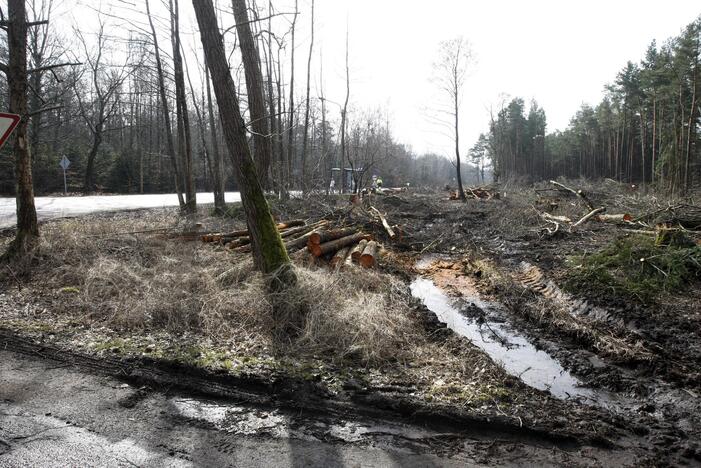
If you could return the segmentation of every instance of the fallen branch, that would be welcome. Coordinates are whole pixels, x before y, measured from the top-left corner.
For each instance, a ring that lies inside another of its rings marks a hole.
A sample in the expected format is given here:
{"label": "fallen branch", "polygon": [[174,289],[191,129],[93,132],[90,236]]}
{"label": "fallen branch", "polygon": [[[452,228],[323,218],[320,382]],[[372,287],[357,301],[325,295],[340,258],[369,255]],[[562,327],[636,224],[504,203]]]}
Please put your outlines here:
{"label": "fallen branch", "polygon": [[384,228],[388,234],[390,238],[391,239],[395,239],[396,235],[391,227],[388,223],[386,219],[379,210],[372,206],[370,206],[370,210],[377,214],[379,217]]}
{"label": "fallen branch", "polygon": [[578,221],[572,225],[573,228],[585,223],[593,217],[602,212],[606,210],[606,208],[604,207],[601,207],[594,209],[587,214]]}
{"label": "fallen branch", "polygon": [[630,214],[624,213],[626,214],[602,214],[597,216],[596,220],[600,222],[610,223],[627,224],[632,223],[633,218]]}
{"label": "fallen branch", "polygon": [[581,190],[575,190],[560,183],[550,179],[550,183],[555,185],[559,187],[568,192],[572,193],[581,199],[586,205],[590,211],[596,210],[593,205],[586,196],[586,194]]}
{"label": "fallen branch", "polygon": [[540,217],[547,221],[557,223],[572,223],[571,219],[565,216],[558,216],[552,215],[548,213],[540,213]]}

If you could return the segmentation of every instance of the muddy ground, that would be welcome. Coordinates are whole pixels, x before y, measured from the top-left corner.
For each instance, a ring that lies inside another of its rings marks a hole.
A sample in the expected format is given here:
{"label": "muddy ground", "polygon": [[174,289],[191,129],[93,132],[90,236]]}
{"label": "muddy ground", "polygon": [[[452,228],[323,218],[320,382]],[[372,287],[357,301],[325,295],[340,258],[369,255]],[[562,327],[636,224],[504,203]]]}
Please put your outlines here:
{"label": "muddy ground", "polygon": [[[158,388],[196,389],[223,398],[243,399],[282,408],[320,409],[335,417],[364,414],[452,433],[427,444],[426,452],[448,456],[472,433],[491,433],[495,439],[509,438],[522,455],[524,465],[543,462],[543,452],[526,448],[549,446],[569,455],[549,462],[577,465],[643,465],[698,464],[701,460],[701,411],[699,367],[701,352],[699,278],[690,277],[682,290],[664,291],[641,302],[603,289],[572,288],[569,280],[578,255],[603,249],[616,238],[632,235],[617,225],[593,223],[553,236],[544,235],[543,223],[536,211],[541,203],[558,204],[554,213],[575,217],[582,209],[578,200],[559,193],[546,199],[531,189],[501,188],[499,199],[450,201],[444,192],[373,195],[371,201],[399,231],[398,239],[390,240],[380,225],[361,209],[351,209],[346,195],[272,204],[278,219],[301,218],[364,226],[383,242],[386,252],[377,269],[404,282],[403,295],[415,294],[410,318],[427,338],[427,344],[401,362],[365,363],[331,360],[321,356],[280,355],[260,347],[246,353],[246,342],[242,338],[235,353],[221,356],[222,339],[165,330],[126,328],[80,320],[79,302],[71,302],[71,291],[41,280],[37,266],[4,273],[1,322],[4,345],[31,353],[49,354],[79,366],[125,376]],[[208,230],[242,226],[241,213],[234,208],[232,219],[212,218],[204,209],[197,219],[173,221],[172,209],[94,216],[79,223],[135,217],[160,228],[167,219],[170,231],[187,230],[198,220]],[[660,201],[605,185],[589,192],[594,203],[635,214],[652,210]],[[116,239],[106,247],[110,255],[123,256],[129,241]],[[506,463],[508,454],[496,450],[480,462],[491,464]],[[225,261],[242,261],[243,257],[224,251]],[[196,243],[195,253],[216,247]],[[176,247],[184,241],[174,238],[164,241]],[[234,361],[234,368],[216,363]],[[186,344],[191,359],[183,359]]]}

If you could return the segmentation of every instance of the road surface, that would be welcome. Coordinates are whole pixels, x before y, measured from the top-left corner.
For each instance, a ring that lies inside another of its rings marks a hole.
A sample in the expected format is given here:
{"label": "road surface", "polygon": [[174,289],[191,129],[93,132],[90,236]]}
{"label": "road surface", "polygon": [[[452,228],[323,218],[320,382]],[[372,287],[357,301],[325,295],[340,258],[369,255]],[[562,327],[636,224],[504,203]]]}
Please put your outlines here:
{"label": "road surface", "polygon": [[468,459],[426,453],[426,440],[441,435],[406,425],[315,419],[274,409],[160,393],[144,388],[136,388],[109,377],[86,373],[62,363],[0,350],[0,467],[74,467],[129,466],[152,467],[228,466],[297,467],[317,466],[330,467],[404,467],[473,466]]}
{"label": "road surface", "polygon": [[[178,205],[177,194],[149,194],[147,195],[114,195],[54,197],[36,197],[35,202],[38,219],[42,220],[83,215],[98,212],[117,211],[144,208],[156,208]],[[3,197],[0,201],[0,229],[16,226],[16,199]],[[213,204],[213,193],[197,193],[197,204]],[[225,197],[227,203],[240,201],[240,192],[226,192]]]}

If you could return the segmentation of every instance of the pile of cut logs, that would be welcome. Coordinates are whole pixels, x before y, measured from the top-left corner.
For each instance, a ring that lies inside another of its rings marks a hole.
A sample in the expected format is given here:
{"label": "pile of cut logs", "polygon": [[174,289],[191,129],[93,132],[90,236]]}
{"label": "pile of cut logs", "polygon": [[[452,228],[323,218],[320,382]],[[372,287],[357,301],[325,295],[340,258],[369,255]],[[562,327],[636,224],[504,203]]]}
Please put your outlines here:
{"label": "pile of cut logs", "polygon": [[[308,225],[302,220],[291,220],[276,224],[278,230],[289,253],[305,248],[315,263],[326,257],[329,261],[329,265],[335,268],[341,268],[344,264],[357,263],[367,268],[375,266],[380,250],[378,243],[369,235],[353,227],[337,228],[330,228],[328,221],[322,220]],[[247,229],[228,232],[207,233],[200,235],[202,242],[217,243],[239,252],[247,252],[251,250],[251,240]]]}
{"label": "pile of cut logs", "polygon": [[307,251],[316,259],[329,256],[329,266],[338,269],[347,264],[357,263],[366,268],[371,268],[375,266],[380,250],[378,243],[369,235],[359,231],[354,227],[313,231],[307,242]]}

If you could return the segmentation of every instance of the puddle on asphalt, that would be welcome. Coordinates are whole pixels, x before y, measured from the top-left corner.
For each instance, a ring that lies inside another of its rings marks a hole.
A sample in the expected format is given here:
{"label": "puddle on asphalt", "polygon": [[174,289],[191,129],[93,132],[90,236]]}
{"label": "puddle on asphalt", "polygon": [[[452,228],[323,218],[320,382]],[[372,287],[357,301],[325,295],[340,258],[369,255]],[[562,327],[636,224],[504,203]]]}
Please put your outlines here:
{"label": "puddle on asphalt", "polygon": [[[581,382],[561,366],[557,360],[544,351],[536,349],[524,336],[520,335],[503,323],[481,319],[477,320],[463,315],[454,304],[454,299],[449,296],[429,279],[418,277],[409,285],[413,296],[422,300],[428,309],[434,312],[440,320],[457,333],[467,338],[490,356],[492,360],[502,365],[506,372],[518,378],[526,384],[537,389],[547,391],[557,398],[564,399],[578,399],[584,403],[610,407],[614,404],[615,397],[606,392],[583,387]],[[460,299],[468,303],[473,303],[486,313],[499,307],[477,296],[462,295]],[[419,270],[427,268],[436,258],[421,258],[416,266]]]}
{"label": "puddle on asphalt", "polygon": [[249,407],[223,403],[222,404],[201,400],[177,398],[170,398],[169,402],[177,416],[208,422],[219,430],[235,434],[252,436],[259,434],[265,434],[277,438],[286,438],[326,440],[330,438],[340,439],[346,442],[359,442],[374,436],[396,436],[408,439],[420,439],[436,435],[428,431],[403,425],[365,424],[354,421],[339,420],[333,423],[288,416],[277,410],[261,410]]}

